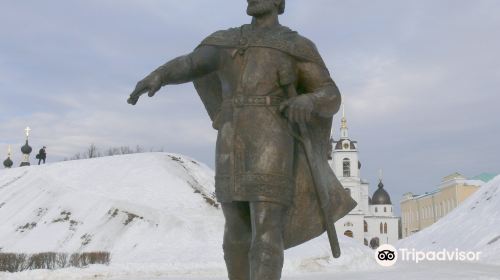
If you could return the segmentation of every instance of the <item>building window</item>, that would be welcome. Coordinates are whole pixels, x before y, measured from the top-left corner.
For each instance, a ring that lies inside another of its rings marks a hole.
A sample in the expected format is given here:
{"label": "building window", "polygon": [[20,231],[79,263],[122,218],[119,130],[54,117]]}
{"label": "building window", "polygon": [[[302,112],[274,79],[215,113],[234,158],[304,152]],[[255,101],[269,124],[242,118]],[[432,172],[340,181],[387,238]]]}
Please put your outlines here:
{"label": "building window", "polygon": [[344,232],[344,235],[348,237],[353,238],[353,232],[350,230],[348,230]]}
{"label": "building window", "polygon": [[387,231],[387,223],[384,223],[384,232],[386,235]]}
{"label": "building window", "polygon": [[366,221],[364,221],[364,232],[368,232],[368,225]]}
{"label": "building window", "polygon": [[380,226],[380,232],[382,235],[383,231],[383,225],[381,221]]}
{"label": "building window", "polygon": [[378,208],[376,206],[375,208],[375,212],[378,212]]}
{"label": "building window", "polygon": [[365,237],[364,241],[364,245],[367,246],[368,246],[368,241]]}
{"label": "building window", "polygon": [[387,210],[385,206],[384,208],[384,212],[387,212]]}
{"label": "building window", "polygon": [[350,177],[351,175],[350,168],[351,170],[350,165],[351,167],[350,160],[348,158],[344,158],[343,161],[343,177]]}

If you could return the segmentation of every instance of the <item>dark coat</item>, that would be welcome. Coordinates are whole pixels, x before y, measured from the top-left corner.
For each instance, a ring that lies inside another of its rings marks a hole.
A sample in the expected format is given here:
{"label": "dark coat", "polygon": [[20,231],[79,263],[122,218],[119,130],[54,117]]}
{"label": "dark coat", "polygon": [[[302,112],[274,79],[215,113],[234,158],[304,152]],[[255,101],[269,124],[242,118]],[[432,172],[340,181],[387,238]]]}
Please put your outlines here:
{"label": "dark coat", "polygon": [[38,158],[41,159],[46,159],[46,153],[45,148],[44,150],[43,148],[39,150]]}

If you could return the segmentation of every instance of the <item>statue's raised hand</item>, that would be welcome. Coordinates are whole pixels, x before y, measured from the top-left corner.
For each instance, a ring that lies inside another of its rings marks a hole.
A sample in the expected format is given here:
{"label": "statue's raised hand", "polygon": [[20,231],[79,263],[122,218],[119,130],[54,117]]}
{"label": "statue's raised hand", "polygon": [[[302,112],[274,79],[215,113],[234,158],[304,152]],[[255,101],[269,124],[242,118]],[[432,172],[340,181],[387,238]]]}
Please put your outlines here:
{"label": "statue's raised hand", "polygon": [[154,72],[152,73],[142,80],[138,82],[134,90],[130,95],[127,101],[130,104],[135,105],[138,101],[141,95],[145,94],[147,92],[149,97],[153,97],[156,93],[162,87],[161,76],[157,73]]}

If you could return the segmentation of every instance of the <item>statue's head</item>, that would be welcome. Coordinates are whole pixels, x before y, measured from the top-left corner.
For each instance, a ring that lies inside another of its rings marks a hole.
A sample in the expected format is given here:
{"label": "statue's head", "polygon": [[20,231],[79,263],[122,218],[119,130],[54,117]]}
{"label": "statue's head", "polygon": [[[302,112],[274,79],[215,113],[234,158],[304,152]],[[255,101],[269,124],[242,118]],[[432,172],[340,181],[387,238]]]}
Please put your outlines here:
{"label": "statue's head", "polygon": [[247,0],[248,5],[247,10],[247,14],[251,16],[258,16],[256,17],[263,15],[273,12],[273,10],[277,10],[277,14],[283,14],[285,10],[285,0]]}

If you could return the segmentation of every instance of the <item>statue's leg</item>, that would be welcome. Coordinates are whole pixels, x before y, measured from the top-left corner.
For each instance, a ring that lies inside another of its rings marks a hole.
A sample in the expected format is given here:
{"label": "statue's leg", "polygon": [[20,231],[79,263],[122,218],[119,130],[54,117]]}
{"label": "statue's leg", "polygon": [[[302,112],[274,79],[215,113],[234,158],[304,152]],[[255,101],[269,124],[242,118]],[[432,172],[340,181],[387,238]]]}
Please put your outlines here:
{"label": "statue's leg", "polygon": [[250,212],[248,202],[234,202],[230,203],[222,203],[222,208],[225,218],[225,227],[223,245],[224,258],[228,272],[228,276],[230,280],[249,280],[249,252],[251,240],[251,233]]}
{"label": "statue's leg", "polygon": [[280,204],[268,202],[250,202],[250,206],[252,226],[252,242],[250,252],[250,280],[280,280],[284,258],[283,229],[283,223],[286,207]]}

